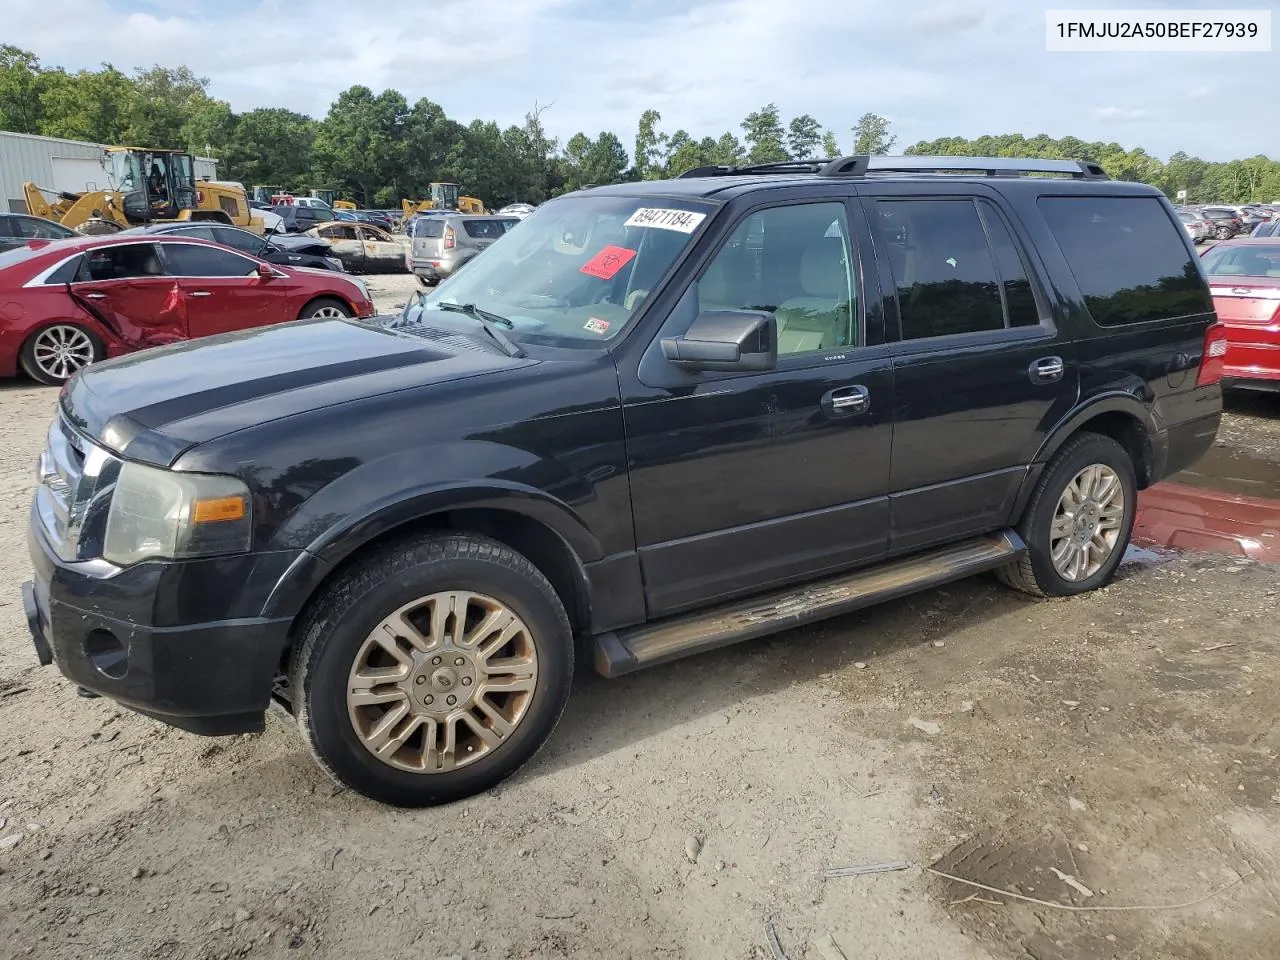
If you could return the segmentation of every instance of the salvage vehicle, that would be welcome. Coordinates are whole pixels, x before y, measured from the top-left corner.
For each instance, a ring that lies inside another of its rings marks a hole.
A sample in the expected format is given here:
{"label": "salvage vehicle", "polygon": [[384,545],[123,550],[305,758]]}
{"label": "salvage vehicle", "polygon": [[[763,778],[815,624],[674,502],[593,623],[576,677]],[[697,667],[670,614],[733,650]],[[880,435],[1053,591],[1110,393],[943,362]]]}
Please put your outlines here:
{"label": "salvage vehicle", "polygon": [[24,245],[33,240],[55,240],[71,238],[78,235],[74,231],[55,222],[43,218],[19,214],[0,214],[0,251]]}
{"label": "salvage vehicle", "polygon": [[1280,238],[1250,238],[1224,241],[1207,250],[1201,257],[1202,267],[1208,276],[1217,314],[1225,326],[1227,341],[1224,376],[1224,387],[1255,391],[1280,392]]}
{"label": "salvage vehicle", "polygon": [[346,269],[354,273],[402,273],[406,271],[407,244],[396,239],[380,228],[367,223],[336,221],[320,224],[308,231],[308,235],[323,239],[331,245],[333,255],[340,259]]}
{"label": "salvage vehicle", "polygon": [[41,383],[62,384],[88,364],[151,347],[304,318],[366,317],[373,315],[373,305],[363,281],[330,271],[275,265],[208,241],[180,236],[121,233],[108,237],[81,237],[53,242],[36,241],[0,254],[0,365],[0,377],[14,376],[19,368]]}
{"label": "salvage vehicle", "polygon": [[417,217],[411,228],[409,249],[401,253],[406,267],[416,275],[424,286],[435,284],[455,273],[520,222],[520,218],[512,216],[431,215]]}
{"label": "salvage vehicle", "polygon": [[35,576],[22,593],[37,656],[84,689],[189,731],[212,736],[261,730],[270,701],[290,712],[315,759],[340,782],[386,803],[428,806],[490,789],[533,756],[561,716],[580,659],[611,678],[986,571],[1032,596],[1072,597],[1108,583],[1130,539],[1137,491],[1195,462],[1213,443],[1221,416],[1224,339],[1195,250],[1167,200],[1151,186],[1109,180],[1095,163],[912,155],[701,169],[679,179],[603,186],[550,200],[400,317],[287,324],[97,365],[80,372],[64,390],[40,465],[29,539]]}
{"label": "salvage vehicle", "polygon": [[128,234],[141,233],[193,237],[228,246],[270,263],[343,272],[345,268],[341,259],[334,255],[330,244],[326,240],[305,234],[258,235],[242,229],[220,225],[196,224],[163,224],[131,229]]}

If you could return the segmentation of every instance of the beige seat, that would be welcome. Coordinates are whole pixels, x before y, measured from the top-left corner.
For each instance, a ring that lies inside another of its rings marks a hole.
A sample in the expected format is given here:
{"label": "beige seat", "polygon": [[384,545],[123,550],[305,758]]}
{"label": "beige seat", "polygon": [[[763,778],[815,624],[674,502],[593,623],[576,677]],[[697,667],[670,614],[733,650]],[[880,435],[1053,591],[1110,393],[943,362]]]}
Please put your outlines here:
{"label": "beige seat", "polygon": [[802,254],[799,269],[799,282],[804,295],[786,300],[776,308],[779,354],[797,353],[848,345],[851,309],[848,271],[841,241],[824,239],[808,247]]}

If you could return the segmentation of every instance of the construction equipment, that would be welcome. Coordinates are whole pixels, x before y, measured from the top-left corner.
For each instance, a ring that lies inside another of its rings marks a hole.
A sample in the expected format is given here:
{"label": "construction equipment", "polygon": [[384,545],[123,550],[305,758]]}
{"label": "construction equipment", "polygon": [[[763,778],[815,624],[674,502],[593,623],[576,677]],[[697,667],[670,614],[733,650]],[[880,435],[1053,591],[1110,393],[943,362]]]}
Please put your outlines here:
{"label": "construction equipment", "polygon": [[336,210],[356,210],[357,206],[353,201],[347,200],[337,200],[332,203],[332,208]]}
{"label": "construction equipment", "polygon": [[285,193],[283,186],[265,185],[254,185],[252,189],[252,200],[256,202],[272,204],[272,197]]}
{"label": "construction equipment", "polygon": [[433,210],[448,210],[471,214],[482,214],[486,212],[483,202],[478,198],[467,196],[460,196],[459,184],[444,182],[434,182],[429,185],[430,198],[417,203],[407,200],[402,200],[402,209],[406,220],[415,213]]}
{"label": "construction equipment", "polygon": [[195,179],[192,155],[183,151],[117,147],[107,147],[102,161],[111,189],[76,193],[53,191],[28,181],[23,186],[27,212],[86,234],[111,233],[134,225],[168,221],[215,221],[263,232],[263,220],[252,217],[246,193],[241,184]]}

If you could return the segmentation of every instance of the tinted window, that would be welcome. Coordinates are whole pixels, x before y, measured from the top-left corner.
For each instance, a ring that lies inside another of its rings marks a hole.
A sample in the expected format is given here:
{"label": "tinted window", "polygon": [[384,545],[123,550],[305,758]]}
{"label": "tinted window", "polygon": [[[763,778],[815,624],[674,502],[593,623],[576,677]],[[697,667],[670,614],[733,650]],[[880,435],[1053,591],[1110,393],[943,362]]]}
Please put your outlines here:
{"label": "tinted window", "polygon": [[[115,246],[93,249],[87,255],[87,269],[88,279],[96,281],[141,277],[161,276],[165,272],[153,243]],[[82,273],[79,279],[85,278]]]}
{"label": "tinted window", "polygon": [[1102,325],[1120,325],[1211,312],[1210,295],[1186,246],[1185,232],[1172,222],[1158,199],[1138,197],[1083,197],[1079,198],[1041,198],[1038,204],[1066,259],[1095,321]]}
{"label": "tinted window", "polygon": [[467,220],[462,222],[467,235],[473,238],[494,240],[502,236],[507,231],[502,221],[492,220]]}
{"label": "tinted window", "polygon": [[78,275],[85,262],[83,257],[75,257],[60,266],[44,280],[46,284],[64,284],[87,278]]}
{"label": "tinted window", "polygon": [[1005,328],[1000,282],[993,255],[974,202],[968,199],[942,200],[880,201],[875,204],[875,224],[890,261],[896,287],[901,323],[901,337],[908,340]]}
{"label": "tinted window", "polygon": [[23,217],[19,216],[11,218],[16,229],[15,234],[20,237],[36,239],[65,239],[75,235],[73,231],[58,224],[31,217]]}
{"label": "tinted window", "polygon": [[774,312],[777,318],[779,354],[796,354],[858,344],[851,249],[844,206],[838,202],[784,206],[758,211],[741,223],[698,281],[699,310],[760,310]]}
{"label": "tinted window", "polygon": [[1010,327],[1039,325],[1040,316],[1025,263],[1003,217],[993,205],[986,201],[979,201],[979,207],[995,257],[997,269],[1003,286],[1006,312]]}
{"label": "tinted window", "polygon": [[233,252],[212,247],[194,244],[166,244],[164,250],[172,275],[191,277],[234,277],[245,276],[256,271],[256,264]]}
{"label": "tinted window", "polygon": [[217,242],[257,256],[264,250],[264,239],[250,232],[226,227],[221,227],[213,230],[214,238]]}
{"label": "tinted window", "polygon": [[165,231],[168,235],[175,235],[185,237],[192,237],[205,240],[212,241],[216,239],[213,228],[206,226],[192,226],[190,227],[185,227],[179,230]]}

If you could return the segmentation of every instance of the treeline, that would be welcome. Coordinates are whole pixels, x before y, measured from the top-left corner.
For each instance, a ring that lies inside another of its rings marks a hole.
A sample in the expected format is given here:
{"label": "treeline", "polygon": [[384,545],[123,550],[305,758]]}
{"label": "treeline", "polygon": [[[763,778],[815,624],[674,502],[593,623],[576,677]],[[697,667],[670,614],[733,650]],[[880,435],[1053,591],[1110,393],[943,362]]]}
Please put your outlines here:
{"label": "treeline", "polygon": [[[492,206],[514,201],[538,202],[583,185],[674,176],[698,166],[772,162],[856,153],[885,154],[897,144],[886,118],[867,112],[841,137],[807,113],[785,120],[774,103],[765,105],[719,137],[696,138],[683,129],[665,132],[661,113],[650,108],[640,115],[630,152],[616,133],[576,134],[563,143],[547,134],[542,115],[551,107],[534,105],[521,124],[507,127],[477,119],[465,124],[448,117],[441,106],[424,97],[411,104],[397,91],[354,86],[341,93],[321,120],[282,108],[264,108],[238,113],[208,94],[208,82],[185,67],[137,70],[130,76],[110,65],[74,72],[43,65],[32,52],[0,44],[0,129],[105,143],[184,149],[220,159],[219,176],[244,183],[277,185],[296,191],[326,187],[365,206],[396,206],[401,198],[422,198],[433,181],[452,181]],[[905,149],[907,153],[1088,159],[1101,163],[1112,177],[1154,183],[1172,197],[1185,188],[1190,202],[1280,200],[1280,163],[1262,156],[1216,164],[1178,153],[1164,163],[1140,149],[1042,135],[1028,139],[1016,134],[919,142]]]}
{"label": "treeline", "polygon": [[1212,163],[1179,151],[1163,162],[1140,148],[1126,150],[1117,143],[1086,142],[1070,137],[1055,140],[1043,134],[1028,139],[1018,133],[972,138],[951,137],[917,143],[907,148],[905,153],[922,155],[1023,157],[1089,160],[1100,164],[1111,178],[1149,183],[1156,186],[1173,200],[1181,190],[1187,190],[1187,203],[1229,202],[1233,203],[1280,201],[1280,162],[1261,155],[1250,158]]}

